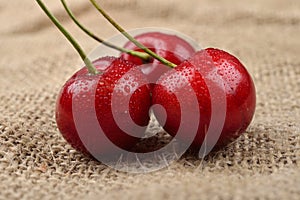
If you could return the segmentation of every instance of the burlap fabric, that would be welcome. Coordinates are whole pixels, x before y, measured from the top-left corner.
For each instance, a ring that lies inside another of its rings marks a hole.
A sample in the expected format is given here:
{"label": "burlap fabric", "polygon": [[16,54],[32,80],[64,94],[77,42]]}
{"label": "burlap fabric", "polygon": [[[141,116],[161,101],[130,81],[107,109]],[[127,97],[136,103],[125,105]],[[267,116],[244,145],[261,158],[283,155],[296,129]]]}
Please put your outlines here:
{"label": "burlap fabric", "polygon": [[[128,29],[147,26],[158,26],[175,29],[193,37],[204,47],[212,46],[224,49],[239,57],[253,76],[257,90],[257,107],[255,119],[245,134],[235,142],[225,148],[211,154],[202,161],[191,155],[187,155],[168,168],[154,173],[135,175],[118,172],[86,157],[72,149],[60,135],[55,124],[54,111],[56,97],[61,86],[81,65],[78,55],[49,21],[34,1],[10,1],[0,0],[0,7],[0,127],[0,199],[296,199],[300,199],[300,50],[300,1],[294,0],[282,1],[278,0],[230,1],[221,0],[215,1],[180,0],[150,1],[142,0],[102,1],[103,6],[118,21]],[[90,5],[88,1],[69,2],[80,20],[100,35],[106,38],[116,33]],[[98,45],[79,31],[67,18],[58,0],[46,2],[88,52]]]}

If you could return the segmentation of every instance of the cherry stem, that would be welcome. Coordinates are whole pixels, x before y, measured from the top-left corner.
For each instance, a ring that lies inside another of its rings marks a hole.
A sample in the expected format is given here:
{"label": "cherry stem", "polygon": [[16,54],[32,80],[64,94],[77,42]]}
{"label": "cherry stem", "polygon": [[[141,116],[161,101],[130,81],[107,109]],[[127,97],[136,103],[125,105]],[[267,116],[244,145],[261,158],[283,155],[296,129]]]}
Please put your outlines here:
{"label": "cherry stem", "polygon": [[177,65],[169,61],[164,58],[159,56],[142,44],[136,40],[130,35],[116,22],[97,4],[95,0],[90,0],[90,1],[94,6],[109,22],[121,33],[128,39],[138,47],[145,51],[147,53],[154,58],[158,60],[162,63],[172,68],[176,67]]}
{"label": "cherry stem", "polygon": [[98,71],[93,64],[90,59],[89,60],[85,53],[81,47],[71,35],[61,24],[55,16],[51,14],[51,13],[41,0],[36,0],[40,7],[56,26],[64,35],[77,51],[85,64],[90,74],[94,74],[94,75],[99,73]]}
{"label": "cherry stem", "polygon": [[133,56],[138,57],[146,61],[150,60],[150,55],[146,53],[142,52],[135,51],[119,47],[100,38],[93,33],[81,24],[76,18],[73,13],[67,5],[65,1],[66,0],[61,0],[62,3],[65,9],[69,16],[78,27],[88,35],[94,39],[95,40],[113,49],[129,54]]}

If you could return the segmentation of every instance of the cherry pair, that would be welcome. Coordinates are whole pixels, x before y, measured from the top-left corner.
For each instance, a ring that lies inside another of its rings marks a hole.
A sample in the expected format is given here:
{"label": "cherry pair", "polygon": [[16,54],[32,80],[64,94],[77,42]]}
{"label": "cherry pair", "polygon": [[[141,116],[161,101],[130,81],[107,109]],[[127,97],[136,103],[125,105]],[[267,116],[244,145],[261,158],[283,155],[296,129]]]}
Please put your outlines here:
{"label": "cherry pair", "polygon": [[[253,118],[255,107],[255,90],[253,82],[248,72],[238,59],[226,52],[221,50],[210,48],[196,52],[190,44],[179,37],[157,32],[145,33],[133,38],[107,16],[101,8],[92,0],[91,1],[98,10],[120,31],[131,41],[122,48],[117,49],[123,51],[119,58],[111,57],[100,58],[92,63],[86,56],[78,44],[50,13],[40,0],[36,0],[48,16],[67,37],[85,62],[86,66],[74,74],[63,87],[58,98],[56,110],[56,119],[58,127],[63,136],[73,147],[82,152],[89,153],[88,149],[93,149],[93,154],[108,154],[112,153],[104,137],[102,142],[93,138],[90,134],[98,124],[109,140],[117,146],[123,149],[130,150],[137,143],[144,132],[149,121],[148,113],[151,106],[157,104],[161,105],[165,110],[154,108],[154,113],[160,123],[170,135],[175,136],[179,129],[186,133],[178,139],[183,142],[191,140],[194,147],[198,148],[202,145],[208,130],[219,131],[210,127],[213,121],[221,124],[220,134],[213,138],[218,145],[225,145],[245,131]],[[160,63],[170,66],[170,70],[164,70]],[[147,79],[151,79],[155,84],[149,85]],[[144,63],[153,63],[145,68]],[[183,111],[190,114],[183,116]],[[197,127],[191,127],[192,122]],[[192,103],[196,99],[197,105]],[[87,33],[91,35],[89,31],[85,29]],[[116,48],[110,44],[106,45]],[[85,138],[83,143],[81,138]]]}
{"label": "cherry pair", "polygon": [[[222,131],[217,144],[224,145],[236,138],[245,131],[252,119],[255,108],[255,89],[251,78],[249,74],[242,64],[233,56],[221,50],[209,48],[196,53],[190,45],[185,41],[175,36],[153,32],[140,35],[136,37],[137,40],[161,56],[166,57],[169,61],[180,64],[175,69],[175,71],[171,70],[160,77],[152,92],[152,100],[151,102],[150,87],[141,85],[151,73],[141,74],[131,74],[134,79],[128,79],[127,82],[122,83],[123,94],[118,97],[120,100],[119,105],[122,105],[122,99],[127,95],[131,96],[127,114],[132,118],[135,123],[141,126],[146,126],[149,121],[148,112],[151,104],[159,104],[163,106],[167,114],[167,119],[164,128],[170,135],[175,136],[182,121],[180,107],[182,103],[188,104],[194,92],[195,93],[199,104],[200,117],[197,134],[193,141],[193,146],[198,148],[202,145],[212,114],[212,94],[208,89],[207,84],[203,75],[215,70],[221,78],[226,98],[226,102],[217,102],[220,104],[226,104],[226,114]],[[89,109],[95,109],[99,123],[110,140],[119,147],[130,150],[140,139],[129,135],[124,132],[115,121],[113,114],[116,110],[122,110],[116,106],[113,111],[111,98],[119,79],[133,68],[137,66],[142,65],[143,61],[136,57],[126,54],[122,54],[120,58],[102,58],[94,62],[95,67],[104,74],[90,75],[85,67],[75,74],[65,85],[58,99],[56,117],[58,126],[61,132],[68,142],[75,148],[84,152],[87,152],[79,137],[73,117],[73,112],[80,112],[86,119],[94,117]],[[187,85],[178,84],[181,78],[187,78],[194,91],[186,91]],[[159,110],[154,110],[156,118],[163,124],[164,113]],[[186,138],[180,138],[183,142],[191,137],[189,125],[188,123],[183,126],[186,131]],[[158,61],[152,60],[149,62],[154,62],[150,71],[157,76],[155,68],[160,67]],[[76,111],[72,110],[73,100],[79,101],[82,108]],[[110,152],[104,144],[94,144],[98,147],[99,152]],[[95,108],[85,106],[87,100],[95,100]],[[177,92],[185,96],[185,102],[180,102],[178,100],[176,96]],[[126,93],[126,88],[131,88],[132,83],[140,87],[137,91],[130,90]],[[138,50],[131,42],[124,46],[129,49]],[[190,113],[195,112],[195,107],[188,108]],[[86,132],[89,132],[90,125],[86,123]],[[181,48],[175,48],[171,46],[174,44],[180,45]],[[182,73],[182,77],[176,75],[177,72]],[[130,130],[134,127],[126,127],[126,130]],[[176,52],[177,49],[187,53]],[[124,120],[124,124],[132,125]],[[203,71],[198,71],[200,66]],[[188,121],[194,120],[192,119],[185,119]]]}

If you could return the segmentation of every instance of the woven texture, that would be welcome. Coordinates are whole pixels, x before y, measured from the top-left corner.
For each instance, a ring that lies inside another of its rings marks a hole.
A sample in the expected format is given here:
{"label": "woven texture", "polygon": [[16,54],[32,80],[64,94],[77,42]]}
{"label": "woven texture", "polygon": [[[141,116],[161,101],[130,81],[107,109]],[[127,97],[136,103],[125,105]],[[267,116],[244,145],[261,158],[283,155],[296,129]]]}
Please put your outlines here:
{"label": "woven texture", "polygon": [[[212,153],[203,160],[191,155],[186,155],[168,168],[153,173],[136,175],[118,172],[78,153],[67,144],[57,129],[54,116],[55,101],[61,86],[80,66],[81,62],[77,54],[41,11],[34,1],[8,1],[0,0],[0,7],[0,131],[0,199],[189,199],[300,199],[300,37],[300,1],[294,0],[281,1],[277,0],[231,1],[219,0],[215,1],[179,0],[152,1],[140,0],[103,1],[103,6],[118,22],[128,29],[149,26],[158,26],[174,29],[192,37],[204,47],[217,47],[228,51],[239,57],[253,76],[257,90],[257,108],[255,118],[246,132],[236,141],[223,149]],[[117,32],[92,8],[88,1],[69,2],[79,20],[103,37],[107,38]],[[98,45],[79,31],[65,15],[59,1],[45,1],[52,10],[80,42],[88,52]]]}

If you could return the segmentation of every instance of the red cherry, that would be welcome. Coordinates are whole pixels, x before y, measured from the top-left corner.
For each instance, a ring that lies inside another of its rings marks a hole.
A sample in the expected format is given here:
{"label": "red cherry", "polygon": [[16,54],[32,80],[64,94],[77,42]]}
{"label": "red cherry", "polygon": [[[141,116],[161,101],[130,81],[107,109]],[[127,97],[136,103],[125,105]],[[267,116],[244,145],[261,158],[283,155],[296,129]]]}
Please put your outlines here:
{"label": "red cherry", "polygon": [[[185,60],[193,56],[196,52],[194,48],[185,40],[177,36],[159,32],[148,32],[136,36],[135,39],[142,44],[158,55],[173,63],[177,65],[181,63]],[[146,65],[142,66],[143,73],[147,75],[147,77],[150,81],[155,82],[159,78],[161,74],[165,73],[169,68],[163,67],[159,60],[152,59],[147,63],[153,63],[150,65]],[[125,53],[121,53],[121,58],[132,62],[138,65],[144,64],[143,60],[137,57]],[[144,51],[135,46],[136,45],[129,41],[129,42],[125,44],[124,48],[131,50],[140,51]]]}
{"label": "red cherry", "polygon": [[[194,48],[185,40],[177,36],[159,32],[148,32],[136,36],[135,39],[142,44],[154,52],[158,55],[178,65],[195,54],[196,52]],[[137,57],[124,53],[121,56],[121,57],[132,62],[136,64],[143,64],[143,60]],[[125,44],[124,48],[132,50],[143,51],[137,47],[131,41]],[[151,62],[158,63],[160,62],[152,59]]]}
{"label": "red cherry", "polygon": [[[193,136],[193,147],[200,148],[203,142],[208,128],[211,121],[212,110],[212,106],[221,107],[225,103],[226,109],[225,122],[219,139],[217,143],[218,146],[226,145],[231,141],[236,138],[244,132],[250,123],[254,115],[256,99],[255,92],[255,88],[252,80],[249,74],[245,68],[237,58],[224,51],[210,48],[198,52],[190,59],[180,64],[173,70],[169,71],[159,79],[153,91],[153,104],[159,104],[164,107],[167,115],[166,121],[164,128],[170,135],[175,136],[181,124],[184,128],[186,135],[180,139],[184,141]],[[195,138],[189,130],[190,128],[188,122],[192,120],[193,112],[195,112],[195,107],[190,106],[193,93],[195,94],[199,105],[200,117],[196,135]],[[181,115],[180,104],[185,104],[191,115],[190,119],[181,119]],[[163,123],[164,113],[161,109],[154,109],[155,115],[160,123]],[[225,89],[224,93],[227,102],[223,102],[218,94],[213,94],[221,88]],[[175,95],[180,95],[184,98],[184,102],[179,102]],[[207,80],[214,86],[209,90]],[[219,80],[211,73],[214,72],[219,75]],[[223,113],[219,113],[217,117],[221,119]],[[189,84],[184,84],[183,79],[186,79]],[[218,104],[212,105],[212,99]],[[189,90],[190,86],[193,91]]]}
{"label": "red cherry", "polygon": [[[128,80],[123,76],[136,66],[131,63],[119,58],[109,57],[105,57],[92,62],[100,73],[95,75],[89,74],[85,67],[74,74],[65,84],[62,88],[57,100],[56,111],[56,121],[59,129],[64,138],[76,149],[82,152],[89,154],[81,139],[83,137],[89,137],[91,147],[95,149],[94,153],[105,154],[112,153],[105,142],[97,140],[91,133],[95,131],[95,126],[100,125],[103,131],[110,141],[122,149],[128,150],[134,146],[139,138],[127,134],[121,129],[114,118],[113,112],[123,115],[130,115],[134,123],[141,126],[146,126],[149,121],[148,111],[151,103],[149,86],[142,83],[146,82],[143,74],[137,70],[130,74]],[[112,96],[117,84],[120,91],[115,93],[116,95],[115,109],[112,109]],[[127,130],[135,130],[127,120],[121,123],[126,126]],[[79,123],[84,132],[79,134],[85,134],[79,136],[77,124],[75,123]],[[130,101],[129,105],[124,105],[124,100],[130,96]],[[80,119],[75,120],[75,116],[79,116]],[[133,91],[133,85],[138,89]],[[122,80],[121,84],[118,84],[120,80]],[[140,134],[145,134],[142,130]]]}

